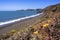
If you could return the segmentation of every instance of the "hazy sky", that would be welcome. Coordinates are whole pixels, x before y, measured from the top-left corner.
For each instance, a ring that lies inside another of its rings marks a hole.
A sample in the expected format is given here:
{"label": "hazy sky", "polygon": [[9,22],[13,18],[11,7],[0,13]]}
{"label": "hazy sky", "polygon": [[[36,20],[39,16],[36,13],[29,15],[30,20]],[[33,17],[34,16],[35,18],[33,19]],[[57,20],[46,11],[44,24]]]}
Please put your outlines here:
{"label": "hazy sky", "polygon": [[60,0],[0,0],[0,9],[1,11],[8,10],[13,10],[26,9],[31,9],[42,8],[46,7],[46,6],[55,4],[60,3]]}

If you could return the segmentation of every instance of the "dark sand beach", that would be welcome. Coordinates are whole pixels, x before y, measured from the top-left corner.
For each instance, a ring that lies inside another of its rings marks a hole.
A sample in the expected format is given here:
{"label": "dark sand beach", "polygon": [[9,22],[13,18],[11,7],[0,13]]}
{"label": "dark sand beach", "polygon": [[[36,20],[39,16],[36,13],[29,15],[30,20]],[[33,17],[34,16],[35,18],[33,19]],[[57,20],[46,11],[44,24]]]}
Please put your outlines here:
{"label": "dark sand beach", "polygon": [[0,34],[6,33],[13,29],[16,30],[20,30],[27,27],[30,27],[36,24],[37,20],[40,20],[40,16],[35,16],[37,17],[30,18],[23,20],[16,22],[6,25],[1,26],[3,27],[0,26],[1,27],[0,30]]}
{"label": "dark sand beach", "polygon": [[[56,5],[46,7],[43,11],[43,14],[38,16],[34,16],[34,17],[23,20],[16,22],[6,25],[0,26],[1,27],[0,30],[0,34],[3,34],[1,35],[0,36],[0,40],[60,40],[60,4],[56,4]],[[12,30],[12,31],[11,32],[11,30]],[[5,33],[6,33],[6,34],[5,35]]]}

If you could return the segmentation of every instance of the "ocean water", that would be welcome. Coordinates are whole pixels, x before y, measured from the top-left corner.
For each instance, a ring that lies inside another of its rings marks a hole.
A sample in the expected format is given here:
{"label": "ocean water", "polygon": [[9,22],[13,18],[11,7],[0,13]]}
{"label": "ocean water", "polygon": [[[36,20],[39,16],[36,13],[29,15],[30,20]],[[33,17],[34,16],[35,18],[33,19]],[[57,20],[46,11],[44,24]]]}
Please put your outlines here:
{"label": "ocean water", "polygon": [[37,14],[36,11],[0,11],[0,23],[3,22],[12,20],[25,17],[28,16],[34,15]]}

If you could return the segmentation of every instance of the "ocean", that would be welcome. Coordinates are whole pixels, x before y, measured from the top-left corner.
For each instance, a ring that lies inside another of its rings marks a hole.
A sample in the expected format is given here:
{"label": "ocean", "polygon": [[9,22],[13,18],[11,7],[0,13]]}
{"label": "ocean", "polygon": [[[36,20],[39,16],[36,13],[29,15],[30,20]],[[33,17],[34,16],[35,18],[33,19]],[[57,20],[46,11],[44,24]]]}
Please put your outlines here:
{"label": "ocean", "polygon": [[36,11],[0,11],[0,22],[3,22],[12,20],[25,17],[28,16],[34,15],[37,14]]}
{"label": "ocean", "polygon": [[22,20],[29,18],[31,18],[39,15],[43,13],[37,14],[37,12],[35,11],[0,11],[0,25],[3,25],[8,24]]}

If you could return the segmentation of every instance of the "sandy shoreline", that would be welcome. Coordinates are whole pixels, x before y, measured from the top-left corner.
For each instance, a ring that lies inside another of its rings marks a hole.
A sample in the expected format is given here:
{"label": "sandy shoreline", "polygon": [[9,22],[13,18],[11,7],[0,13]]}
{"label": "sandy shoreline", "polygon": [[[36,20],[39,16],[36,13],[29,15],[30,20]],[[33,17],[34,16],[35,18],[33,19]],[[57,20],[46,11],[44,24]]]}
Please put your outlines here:
{"label": "sandy shoreline", "polygon": [[8,21],[4,22],[2,22],[1,21],[0,26],[3,25],[9,24],[12,23],[19,21],[30,18],[37,16],[38,16],[43,13],[39,13],[41,14],[37,14],[33,15],[20,18]]}
{"label": "sandy shoreline", "polygon": [[36,20],[40,20],[40,15],[38,16],[26,19],[19,21],[6,25],[4,25],[4,26],[0,28],[0,34],[2,34],[8,32],[13,29],[18,30],[20,30],[26,27],[32,26],[38,21]]}

